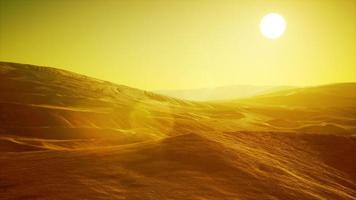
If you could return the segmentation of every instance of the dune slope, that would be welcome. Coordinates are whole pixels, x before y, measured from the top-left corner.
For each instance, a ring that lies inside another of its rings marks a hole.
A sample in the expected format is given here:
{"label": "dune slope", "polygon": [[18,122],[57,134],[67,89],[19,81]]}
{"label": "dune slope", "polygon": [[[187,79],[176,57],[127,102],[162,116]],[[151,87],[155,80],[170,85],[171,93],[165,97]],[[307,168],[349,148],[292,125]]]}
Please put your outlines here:
{"label": "dune slope", "polygon": [[[348,100],[354,98],[345,90],[353,90],[350,86],[338,85],[315,88],[303,88],[303,105],[285,99],[285,93],[272,93],[273,103],[263,101],[258,97],[236,102],[200,103],[175,99],[140,90],[103,81],[57,69],[10,63],[0,63],[0,196],[4,199],[229,199],[268,199],[272,200],[317,199],[356,199],[356,139],[355,132],[356,120],[355,103]],[[322,94],[329,94],[331,90],[334,97],[317,105],[311,100]]]}

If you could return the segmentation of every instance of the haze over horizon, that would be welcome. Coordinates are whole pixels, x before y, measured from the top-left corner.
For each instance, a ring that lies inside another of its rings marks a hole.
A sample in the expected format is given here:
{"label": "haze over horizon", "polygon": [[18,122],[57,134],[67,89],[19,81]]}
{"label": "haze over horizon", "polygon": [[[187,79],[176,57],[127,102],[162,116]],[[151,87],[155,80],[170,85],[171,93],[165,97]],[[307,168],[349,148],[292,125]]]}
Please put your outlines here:
{"label": "haze over horizon", "polygon": [[356,0],[109,0],[0,0],[0,199],[43,199],[194,200],[356,200]]}
{"label": "haze over horizon", "polygon": [[[340,82],[356,82],[356,63],[356,1],[284,1],[278,0],[266,2],[258,1],[205,1],[204,4],[198,1],[90,1],[24,1],[18,0],[10,1],[0,0],[0,60],[3,61],[56,67],[117,83],[147,90],[211,88],[227,85],[291,85],[295,86],[318,85]],[[276,40],[270,40],[263,37],[259,30],[259,24],[262,17],[269,12],[279,12],[285,19],[287,24],[286,33]]]}

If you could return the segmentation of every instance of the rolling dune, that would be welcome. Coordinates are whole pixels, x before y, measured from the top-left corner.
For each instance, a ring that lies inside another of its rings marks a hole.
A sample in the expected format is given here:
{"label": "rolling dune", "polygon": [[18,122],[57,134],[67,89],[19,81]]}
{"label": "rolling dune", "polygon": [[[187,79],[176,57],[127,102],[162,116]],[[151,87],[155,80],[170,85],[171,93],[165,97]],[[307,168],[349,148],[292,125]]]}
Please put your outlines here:
{"label": "rolling dune", "polygon": [[349,83],[307,88],[290,89],[240,100],[220,102],[198,102],[181,100],[99,80],[58,69],[11,63],[0,63],[0,199],[179,199],[284,200],[302,200],[356,199],[356,108],[355,83]]}

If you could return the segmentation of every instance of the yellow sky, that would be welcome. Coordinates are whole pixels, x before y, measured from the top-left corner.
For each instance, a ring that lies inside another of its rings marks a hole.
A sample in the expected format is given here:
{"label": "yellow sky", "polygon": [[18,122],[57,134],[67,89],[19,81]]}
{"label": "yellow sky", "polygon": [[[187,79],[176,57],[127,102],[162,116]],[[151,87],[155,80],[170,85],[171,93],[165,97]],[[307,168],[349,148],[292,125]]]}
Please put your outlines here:
{"label": "yellow sky", "polygon": [[[269,1],[205,0],[198,1],[190,0],[164,0],[160,1],[146,0],[137,1],[131,0],[122,1],[78,0],[44,0],[40,1],[30,0],[0,0],[0,60],[58,67],[110,81],[143,89],[175,89],[209,87],[238,84],[269,85],[312,85],[339,82],[356,81],[356,1],[352,0],[292,0]],[[262,17],[269,12],[277,12],[284,16],[287,22],[287,29],[284,35],[276,40],[269,40],[262,36],[259,30],[259,24]]]}

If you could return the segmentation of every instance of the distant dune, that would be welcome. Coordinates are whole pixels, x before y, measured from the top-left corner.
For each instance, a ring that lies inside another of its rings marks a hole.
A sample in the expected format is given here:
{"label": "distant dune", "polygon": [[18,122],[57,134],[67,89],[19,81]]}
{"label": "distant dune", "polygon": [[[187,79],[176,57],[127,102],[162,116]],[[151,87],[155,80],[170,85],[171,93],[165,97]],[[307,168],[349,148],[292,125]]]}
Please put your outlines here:
{"label": "distant dune", "polygon": [[342,83],[315,87],[295,88],[242,99],[211,102],[200,102],[183,100],[108,82],[53,68],[1,62],[0,70],[0,199],[132,199],[155,200],[159,199],[260,200],[356,200],[356,94],[356,83]]}
{"label": "distant dune", "polygon": [[212,101],[233,99],[249,97],[277,91],[289,89],[294,87],[288,86],[265,86],[243,85],[233,85],[229,86],[225,86],[213,88],[189,89],[191,90],[162,90],[154,91],[156,93],[173,97],[187,100],[202,101]]}
{"label": "distant dune", "polygon": [[339,84],[334,84],[314,87],[298,88],[279,91],[253,97],[245,100],[240,100],[243,102],[264,104],[271,105],[299,106],[314,107],[336,107],[355,106],[356,96],[356,83],[337,83]]}

